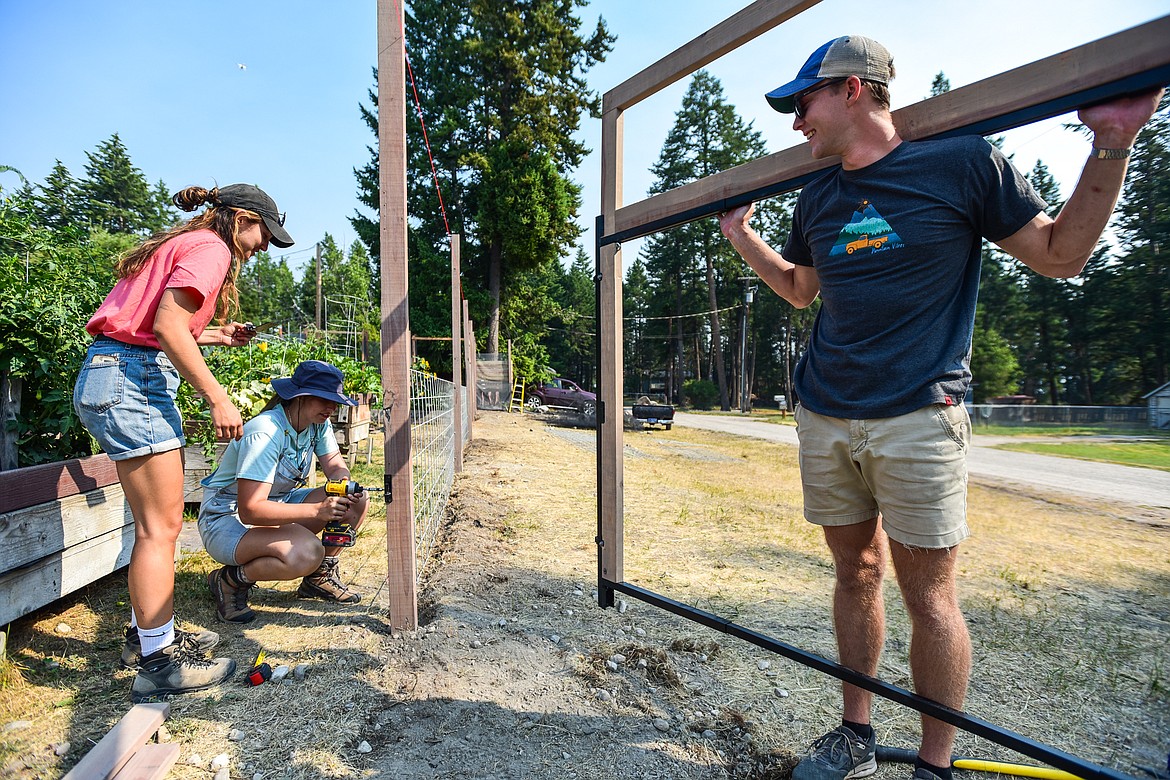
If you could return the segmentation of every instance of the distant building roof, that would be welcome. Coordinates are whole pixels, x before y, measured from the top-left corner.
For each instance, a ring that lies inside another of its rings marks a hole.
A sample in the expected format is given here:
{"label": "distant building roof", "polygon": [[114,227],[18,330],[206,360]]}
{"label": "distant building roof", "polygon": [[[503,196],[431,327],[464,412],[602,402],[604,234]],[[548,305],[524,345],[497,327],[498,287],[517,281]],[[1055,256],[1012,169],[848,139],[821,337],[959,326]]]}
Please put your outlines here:
{"label": "distant building roof", "polygon": [[1170,381],[1143,396],[1143,399],[1147,399],[1154,396],[1161,395],[1170,395]]}

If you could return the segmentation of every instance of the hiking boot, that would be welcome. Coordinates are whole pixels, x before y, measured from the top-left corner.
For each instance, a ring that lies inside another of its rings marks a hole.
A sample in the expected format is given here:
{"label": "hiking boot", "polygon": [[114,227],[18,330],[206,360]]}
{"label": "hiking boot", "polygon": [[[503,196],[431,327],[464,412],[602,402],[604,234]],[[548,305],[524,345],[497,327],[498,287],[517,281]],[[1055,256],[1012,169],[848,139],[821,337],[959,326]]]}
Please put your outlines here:
{"label": "hiking boot", "polygon": [[225,566],[208,574],[208,586],[215,599],[217,615],[220,620],[237,624],[250,622],[256,617],[255,613],[248,605],[248,596],[254,583],[240,584],[234,575],[235,566]]}
{"label": "hiking boot", "polygon": [[158,700],[168,696],[206,689],[227,680],[236,671],[236,662],[227,658],[208,659],[199,652],[189,633],[183,642],[176,642],[142,659],[138,673],[132,684],[131,699],[134,703]]}
{"label": "hiking boot", "polygon": [[[128,626],[125,630],[125,641],[121,656],[121,663],[124,669],[137,669],[141,662],[141,639],[136,628]],[[209,630],[197,628],[189,632],[179,628],[175,628],[175,644],[180,643],[186,637],[190,637],[199,651],[205,655],[218,644],[220,638],[218,634]]]}
{"label": "hiking boot", "polygon": [[792,780],[848,780],[867,777],[876,772],[876,734],[867,741],[861,739],[850,729],[843,724],[816,740],[811,747],[809,753],[793,770]]}
{"label": "hiking boot", "polygon": [[336,559],[331,560],[327,558],[321,564],[315,572],[303,579],[297,591],[298,598],[317,598],[336,603],[352,604],[360,601],[360,595],[349,590],[340,580],[338,572],[338,563]]}

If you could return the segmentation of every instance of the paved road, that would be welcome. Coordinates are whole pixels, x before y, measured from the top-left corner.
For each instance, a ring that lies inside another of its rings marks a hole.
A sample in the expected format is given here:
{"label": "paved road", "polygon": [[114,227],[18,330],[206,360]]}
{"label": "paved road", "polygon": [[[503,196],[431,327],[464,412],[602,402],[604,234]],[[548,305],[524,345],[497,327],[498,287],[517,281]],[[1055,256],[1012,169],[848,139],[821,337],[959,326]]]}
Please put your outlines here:
{"label": "paved road", "polygon": [[[1002,440],[976,434],[968,458],[970,479],[978,483],[1012,486],[1031,493],[1075,494],[1102,501],[1170,511],[1170,472],[994,449],[990,445]],[[698,415],[676,412],[674,419],[678,425],[743,435],[797,446],[795,427],[728,416]]]}

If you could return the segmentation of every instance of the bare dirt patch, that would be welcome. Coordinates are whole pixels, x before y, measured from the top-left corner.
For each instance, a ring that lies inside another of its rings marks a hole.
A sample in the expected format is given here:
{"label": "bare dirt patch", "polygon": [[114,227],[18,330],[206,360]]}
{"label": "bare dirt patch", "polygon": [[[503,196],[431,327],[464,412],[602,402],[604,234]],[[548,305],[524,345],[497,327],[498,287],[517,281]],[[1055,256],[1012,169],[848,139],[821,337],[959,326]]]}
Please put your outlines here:
{"label": "bare dirt patch", "polygon": [[[750,645],[627,598],[624,609],[601,610],[596,604],[596,517],[593,431],[549,427],[534,416],[483,413],[451,503],[451,519],[420,594],[420,631],[391,632],[386,617],[384,532],[372,522],[342,570],[368,598],[353,608],[296,600],[293,583],[263,588],[253,601],[261,617],[249,627],[217,626],[201,579],[213,564],[197,551],[182,564],[178,596],[179,613],[223,633],[222,652],[246,666],[261,647],[273,663],[310,664],[306,678],[252,689],[239,684],[173,700],[168,732],[183,747],[175,778],[209,778],[211,757],[228,753],[233,778],[411,777],[416,778],[786,778],[796,753],[839,718],[837,682]],[[1170,722],[1167,639],[1170,634],[1170,530],[1128,522],[1098,508],[1039,501],[1023,495],[973,488],[971,495],[972,540],[963,546],[961,594],[977,651],[968,712],[1133,775],[1164,765]],[[829,615],[832,569],[818,531],[802,520],[795,453],[791,447],[675,427],[672,431],[626,433],[625,479],[625,579],[830,658],[835,653]],[[24,778],[58,777],[127,710],[130,673],[115,671],[125,604],[125,575],[116,576],[13,625],[8,655],[24,667],[20,679],[0,683],[0,725],[26,720],[29,727],[0,732],[0,775]],[[909,688],[906,618],[892,584],[886,598],[891,624],[880,677]],[[916,744],[918,715],[883,701],[874,712],[880,743],[903,747]],[[985,741],[961,735],[958,753],[1019,761],[1019,757]],[[881,766],[877,779],[908,776],[908,767]]]}

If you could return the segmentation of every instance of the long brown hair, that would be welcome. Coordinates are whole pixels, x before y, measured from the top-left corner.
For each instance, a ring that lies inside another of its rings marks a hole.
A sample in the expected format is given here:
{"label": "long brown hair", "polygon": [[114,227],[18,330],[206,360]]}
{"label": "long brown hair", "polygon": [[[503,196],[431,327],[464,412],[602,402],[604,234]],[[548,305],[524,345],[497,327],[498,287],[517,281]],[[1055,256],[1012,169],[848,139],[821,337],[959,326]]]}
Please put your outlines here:
{"label": "long brown hair", "polygon": [[140,272],[155,252],[167,241],[180,235],[198,230],[209,229],[216,233],[232,252],[232,261],[217,298],[216,317],[223,320],[239,309],[237,283],[241,261],[245,254],[239,242],[237,214],[244,214],[250,221],[261,222],[261,216],[248,210],[218,205],[218,187],[209,190],[195,185],[184,189],[172,196],[172,202],[181,210],[189,212],[206,203],[211,204],[207,210],[186,222],[158,232],[136,247],[122,255],[115,263],[115,274],[120,279],[132,276]]}

